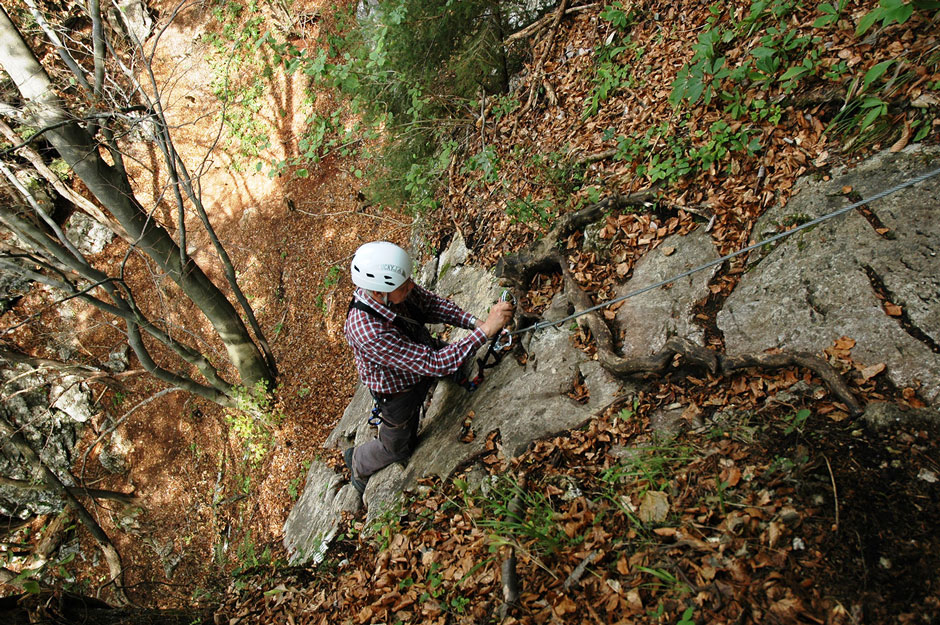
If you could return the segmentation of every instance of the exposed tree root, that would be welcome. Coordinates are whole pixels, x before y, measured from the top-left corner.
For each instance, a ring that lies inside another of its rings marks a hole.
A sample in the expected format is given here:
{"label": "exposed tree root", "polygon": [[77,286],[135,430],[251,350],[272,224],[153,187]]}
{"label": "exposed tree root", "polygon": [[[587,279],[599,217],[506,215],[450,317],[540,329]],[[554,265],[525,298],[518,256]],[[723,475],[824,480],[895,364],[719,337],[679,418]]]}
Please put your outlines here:
{"label": "exposed tree root", "polygon": [[[862,408],[840,374],[823,359],[806,352],[777,352],[729,356],[679,337],[670,338],[659,352],[645,357],[621,357],[616,352],[616,342],[606,322],[597,313],[590,313],[577,318],[578,325],[591,333],[596,342],[598,359],[604,368],[619,377],[644,374],[663,374],[680,357],[687,364],[703,368],[715,375],[725,375],[737,370],[755,367],[774,369],[791,366],[797,366],[811,370],[822,379],[834,396],[854,415],[861,414]],[[557,246],[557,242],[564,239],[572,232],[595,220],[618,199],[609,198],[601,202],[569,216],[550,233],[523,253],[506,257],[497,268],[497,275],[509,282],[513,289],[521,293],[537,273],[560,272],[564,275],[566,297],[575,310],[584,310],[594,305],[587,293],[580,289]],[[634,194],[619,201],[638,201]]]}
{"label": "exposed tree root", "polygon": [[520,295],[537,273],[557,272],[564,263],[556,244],[595,221],[607,212],[642,205],[655,197],[656,189],[649,189],[625,195],[615,194],[573,213],[567,214],[560,218],[552,230],[521,253],[508,255],[500,260],[495,270],[497,275],[519,291],[516,295]]}

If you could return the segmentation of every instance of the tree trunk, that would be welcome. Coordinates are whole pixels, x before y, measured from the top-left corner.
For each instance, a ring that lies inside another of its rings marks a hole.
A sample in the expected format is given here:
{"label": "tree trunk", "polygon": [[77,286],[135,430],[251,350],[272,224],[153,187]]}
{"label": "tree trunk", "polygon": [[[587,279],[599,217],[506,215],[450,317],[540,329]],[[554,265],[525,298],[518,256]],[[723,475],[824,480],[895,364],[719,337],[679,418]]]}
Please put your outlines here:
{"label": "tree trunk", "polygon": [[4,10],[0,9],[0,64],[10,76],[24,98],[32,104],[35,123],[41,128],[50,127],[44,135],[95,196],[112,214],[142,250],[158,264],[161,268],[204,313],[224,343],[232,363],[237,369],[244,385],[252,387],[259,382],[271,383],[273,376],[236,310],[222,293],[192,260],[182,265],[178,246],[164,229],[153,221],[135,198],[128,179],[103,159],[93,138],[71,118],[53,89],[50,79]]}

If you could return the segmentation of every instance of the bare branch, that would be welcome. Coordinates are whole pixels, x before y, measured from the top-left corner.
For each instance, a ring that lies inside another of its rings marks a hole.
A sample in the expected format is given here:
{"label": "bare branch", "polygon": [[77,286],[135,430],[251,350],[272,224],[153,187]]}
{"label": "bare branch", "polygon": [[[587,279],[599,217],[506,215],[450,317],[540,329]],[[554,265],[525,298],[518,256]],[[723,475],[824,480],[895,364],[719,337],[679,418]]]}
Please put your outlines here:
{"label": "bare branch", "polygon": [[78,82],[88,93],[94,93],[93,89],[89,84],[83,72],[62,42],[55,31],[46,21],[42,13],[39,9],[34,0],[24,0],[28,6],[32,15],[49,40],[52,44],[60,58],[72,72]]}
{"label": "bare branch", "polygon": [[[15,152],[30,162],[36,170],[62,197],[71,202],[98,222],[106,226],[113,232],[129,243],[133,241],[121,225],[109,217],[94,204],[65,185],[46,164],[40,155],[34,150],[26,145],[21,145]],[[12,142],[16,142],[18,137],[10,126],[0,120],[0,134]]]}
{"label": "bare branch", "polygon": [[[130,505],[138,502],[138,498],[130,494],[115,491],[96,489],[81,487],[66,487],[67,491],[75,497],[84,496],[96,499],[112,500],[121,502]],[[36,483],[24,480],[18,480],[10,478],[4,476],[0,476],[0,485],[27,491],[52,491],[49,486]]]}

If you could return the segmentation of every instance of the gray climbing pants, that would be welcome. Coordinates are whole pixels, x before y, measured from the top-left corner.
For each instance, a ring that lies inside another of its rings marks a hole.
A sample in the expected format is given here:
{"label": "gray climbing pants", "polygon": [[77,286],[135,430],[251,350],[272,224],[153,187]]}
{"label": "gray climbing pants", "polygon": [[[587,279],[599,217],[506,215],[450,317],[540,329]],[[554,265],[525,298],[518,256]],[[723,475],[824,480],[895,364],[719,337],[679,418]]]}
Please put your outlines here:
{"label": "gray climbing pants", "polygon": [[378,396],[378,401],[383,423],[379,426],[378,437],[359,446],[354,451],[352,461],[354,471],[360,479],[365,479],[392,463],[407,459],[415,449],[421,409],[428,392],[434,380],[429,377],[414,386],[393,396]]}

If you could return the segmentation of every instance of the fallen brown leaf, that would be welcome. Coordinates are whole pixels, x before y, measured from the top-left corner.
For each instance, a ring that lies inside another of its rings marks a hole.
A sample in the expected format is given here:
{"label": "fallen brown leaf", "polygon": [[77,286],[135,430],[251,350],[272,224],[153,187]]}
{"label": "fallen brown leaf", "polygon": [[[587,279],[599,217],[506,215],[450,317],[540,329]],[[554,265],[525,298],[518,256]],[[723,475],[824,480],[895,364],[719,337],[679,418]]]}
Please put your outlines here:
{"label": "fallen brown leaf", "polygon": [[904,127],[900,138],[891,146],[889,151],[892,153],[898,152],[908,145],[911,135],[911,126],[906,118],[904,121]]}

